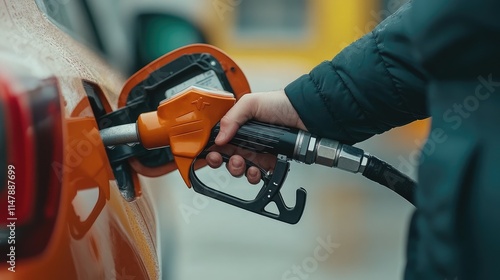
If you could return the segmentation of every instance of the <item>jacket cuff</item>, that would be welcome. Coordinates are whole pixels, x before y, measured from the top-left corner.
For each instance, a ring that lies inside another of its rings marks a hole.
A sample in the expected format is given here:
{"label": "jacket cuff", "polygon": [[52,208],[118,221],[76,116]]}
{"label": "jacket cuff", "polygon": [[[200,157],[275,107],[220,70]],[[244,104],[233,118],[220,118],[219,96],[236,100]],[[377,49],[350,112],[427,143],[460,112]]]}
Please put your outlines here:
{"label": "jacket cuff", "polygon": [[[340,125],[339,121],[334,119],[334,115],[327,106],[330,102],[328,102],[328,96],[322,93],[319,86],[312,76],[316,69],[309,74],[300,77],[285,87],[284,91],[297,113],[309,132],[316,135],[342,141],[346,143],[354,143],[353,139],[348,135],[344,128]],[[321,64],[316,68],[326,66]]]}

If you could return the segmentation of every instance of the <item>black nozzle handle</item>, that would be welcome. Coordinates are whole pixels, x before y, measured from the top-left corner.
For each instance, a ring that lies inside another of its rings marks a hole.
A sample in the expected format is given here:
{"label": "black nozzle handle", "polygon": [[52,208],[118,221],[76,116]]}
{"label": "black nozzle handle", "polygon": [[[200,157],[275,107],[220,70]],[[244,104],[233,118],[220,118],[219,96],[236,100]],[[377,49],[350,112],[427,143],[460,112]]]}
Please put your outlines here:
{"label": "black nozzle handle", "polygon": [[[236,134],[229,143],[243,149],[249,150],[260,153],[267,153],[275,155],[283,155],[290,159],[293,159],[310,164],[310,162],[306,162],[305,155],[308,144],[312,136],[307,132],[298,129],[270,124],[251,120],[246,123],[239,128]],[[220,124],[218,124],[213,128],[211,139],[215,139],[220,130]]]}

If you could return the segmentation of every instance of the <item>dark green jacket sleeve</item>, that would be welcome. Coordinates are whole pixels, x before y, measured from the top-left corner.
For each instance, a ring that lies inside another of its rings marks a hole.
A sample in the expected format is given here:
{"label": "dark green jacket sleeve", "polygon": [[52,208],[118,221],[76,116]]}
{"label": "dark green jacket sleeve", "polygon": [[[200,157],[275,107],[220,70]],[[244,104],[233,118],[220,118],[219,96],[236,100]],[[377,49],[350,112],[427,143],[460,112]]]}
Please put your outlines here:
{"label": "dark green jacket sleeve", "polygon": [[401,9],[378,25],[373,31],[347,47],[331,61],[325,61],[313,69],[310,73],[299,78],[285,88],[285,92],[309,131],[315,134],[349,143],[356,143],[395,127],[403,125],[428,116],[425,95],[425,77],[422,70],[415,63],[406,26],[402,24],[402,18],[409,15],[411,4],[406,4]]}

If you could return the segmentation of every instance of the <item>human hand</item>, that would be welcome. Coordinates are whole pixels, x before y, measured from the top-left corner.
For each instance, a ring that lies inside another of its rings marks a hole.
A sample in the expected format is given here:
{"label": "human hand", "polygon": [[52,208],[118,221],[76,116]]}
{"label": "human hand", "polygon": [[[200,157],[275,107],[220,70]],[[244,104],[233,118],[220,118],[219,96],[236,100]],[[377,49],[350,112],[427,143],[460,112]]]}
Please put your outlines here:
{"label": "human hand", "polygon": [[[206,158],[208,165],[213,168],[217,168],[221,166],[223,162],[221,152],[232,156],[226,166],[231,175],[239,177],[244,174],[246,169],[245,158],[255,163],[264,169],[269,170],[273,168],[276,160],[275,156],[267,154],[259,154],[237,147],[227,144],[235,135],[240,126],[252,119],[272,124],[282,125],[306,130],[305,126],[290,102],[283,89],[278,91],[252,93],[243,96],[226,114],[220,121],[220,131],[215,140],[216,146],[213,151],[208,154]],[[257,184],[261,178],[260,170],[256,167],[249,167],[246,173],[247,179],[251,184]]]}

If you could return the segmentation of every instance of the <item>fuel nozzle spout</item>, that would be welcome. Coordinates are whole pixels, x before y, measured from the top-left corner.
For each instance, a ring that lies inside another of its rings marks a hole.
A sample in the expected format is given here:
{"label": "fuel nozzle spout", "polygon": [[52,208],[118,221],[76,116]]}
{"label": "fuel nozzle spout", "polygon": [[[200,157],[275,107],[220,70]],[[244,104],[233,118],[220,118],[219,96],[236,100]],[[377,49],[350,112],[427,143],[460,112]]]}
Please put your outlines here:
{"label": "fuel nozzle spout", "polygon": [[139,135],[137,131],[137,127],[136,123],[131,123],[127,124],[111,127],[100,130],[100,134],[104,145],[107,146],[113,146],[123,144],[137,143],[140,142]]}

